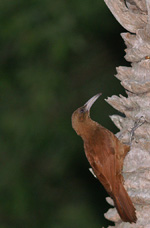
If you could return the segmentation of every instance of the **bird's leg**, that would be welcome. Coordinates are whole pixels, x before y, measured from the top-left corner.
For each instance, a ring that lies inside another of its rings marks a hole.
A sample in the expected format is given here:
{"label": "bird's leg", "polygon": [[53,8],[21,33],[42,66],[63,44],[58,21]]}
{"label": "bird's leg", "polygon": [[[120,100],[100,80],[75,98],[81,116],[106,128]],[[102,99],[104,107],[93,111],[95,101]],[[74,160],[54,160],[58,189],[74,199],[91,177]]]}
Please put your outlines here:
{"label": "bird's leg", "polygon": [[144,116],[142,116],[136,121],[135,121],[134,125],[130,132],[130,141],[129,145],[131,146],[132,140],[133,142],[135,130],[146,122],[146,119],[145,121]]}

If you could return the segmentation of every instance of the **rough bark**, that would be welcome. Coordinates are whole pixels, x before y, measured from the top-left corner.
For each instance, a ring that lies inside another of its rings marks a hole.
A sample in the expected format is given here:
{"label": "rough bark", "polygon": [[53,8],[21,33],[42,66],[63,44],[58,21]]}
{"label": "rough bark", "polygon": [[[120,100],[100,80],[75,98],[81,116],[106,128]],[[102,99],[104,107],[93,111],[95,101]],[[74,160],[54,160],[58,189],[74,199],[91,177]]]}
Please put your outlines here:
{"label": "rough bark", "polygon": [[[150,0],[104,0],[110,10],[121,25],[130,32],[122,33],[121,35],[124,40],[127,47],[126,51],[125,59],[131,63],[131,67],[125,67],[121,66],[117,68],[117,73],[116,77],[121,81],[121,85],[126,89],[127,97],[113,95],[106,101],[116,109],[125,114],[125,118],[115,114],[111,118],[120,131],[117,135],[121,137],[122,136],[121,140],[125,143],[130,143],[131,129],[134,128],[134,132],[133,139],[131,143],[131,149],[124,161],[123,175],[125,180],[125,186],[135,206],[138,219],[136,224],[125,223],[121,221],[116,209],[111,209],[104,215],[108,219],[115,222],[115,226],[110,226],[108,227],[125,228],[150,228]],[[107,197],[107,201],[111,204],[113,204],[111,199]]]}

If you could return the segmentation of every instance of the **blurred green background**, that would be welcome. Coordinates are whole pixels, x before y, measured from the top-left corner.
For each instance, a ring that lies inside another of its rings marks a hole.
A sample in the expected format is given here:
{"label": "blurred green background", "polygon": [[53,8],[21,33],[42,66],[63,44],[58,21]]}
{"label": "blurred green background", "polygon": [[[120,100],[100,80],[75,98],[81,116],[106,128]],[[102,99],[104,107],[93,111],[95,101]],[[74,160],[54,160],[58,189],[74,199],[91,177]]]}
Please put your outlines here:
{"label": "blurred green background", "polygon": [[117,112],[106,103],[104,99],[114,94],[124,93],[119,81],[112,75],[116,74],[115,66],[127,64],[123,59],[125,47],[119,33],[125,31],[114,18],[103,1],[82,0],[29,0],[6,0],[0,3],[0,107],[0,215],[0,228],[92,228],[106,226],[111,223],[104,218],[104,214],[109,207],[105,200],[107,194],[101,185],[91,174],[88,170],[89,166],[84,154],[82,141],[71,128],[71,115],[74,110],[85,103],[89,98],[99,92],[104,94],[93,106],[91,113],[92,118],[115,133],[117,129],[108,116]]}

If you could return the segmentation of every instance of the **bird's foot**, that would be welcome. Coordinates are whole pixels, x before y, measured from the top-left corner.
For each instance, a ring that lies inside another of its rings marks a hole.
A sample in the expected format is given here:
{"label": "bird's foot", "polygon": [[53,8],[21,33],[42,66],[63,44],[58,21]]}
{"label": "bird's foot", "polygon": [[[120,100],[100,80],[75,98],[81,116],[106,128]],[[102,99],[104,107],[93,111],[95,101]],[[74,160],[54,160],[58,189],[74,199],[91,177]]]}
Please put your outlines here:
{"label": "bird's foot", "polygon": [[141,116],[137,121],[135,121],[134,125],[130,132],[130,141],[129,145],[131,146],[132,140],[133,142],[135,130],[145,123],[146,121],[144,117],[145,116]]}

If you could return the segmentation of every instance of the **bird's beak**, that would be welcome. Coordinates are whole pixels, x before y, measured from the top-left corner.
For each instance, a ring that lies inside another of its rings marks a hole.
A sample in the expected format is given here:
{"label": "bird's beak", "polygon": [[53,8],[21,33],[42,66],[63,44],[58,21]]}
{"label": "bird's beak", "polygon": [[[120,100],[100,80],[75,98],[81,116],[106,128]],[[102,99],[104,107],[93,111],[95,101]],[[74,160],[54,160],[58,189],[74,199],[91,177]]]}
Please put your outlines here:
{"label": "bird's beak", "polygon": [[96,95],[91,98],[86,102],[84,106],[87,112],[88,111],[89,112],[91,108],[94,103],[102,94],[103,93],[100,93]]}

